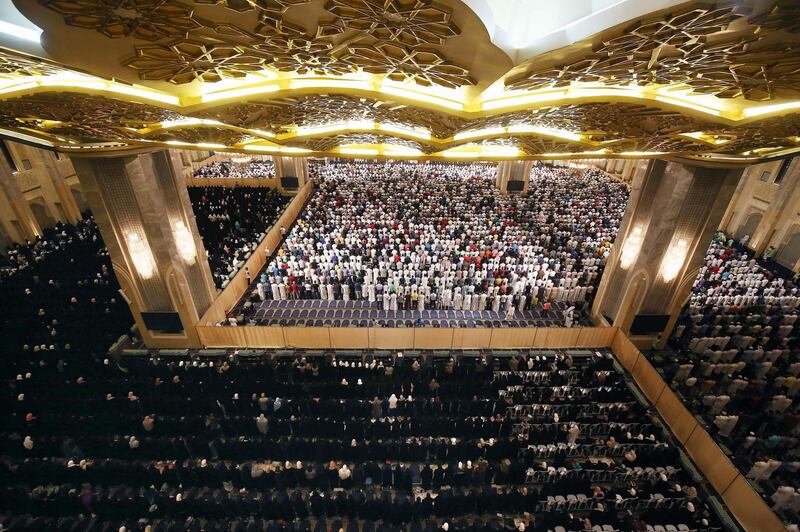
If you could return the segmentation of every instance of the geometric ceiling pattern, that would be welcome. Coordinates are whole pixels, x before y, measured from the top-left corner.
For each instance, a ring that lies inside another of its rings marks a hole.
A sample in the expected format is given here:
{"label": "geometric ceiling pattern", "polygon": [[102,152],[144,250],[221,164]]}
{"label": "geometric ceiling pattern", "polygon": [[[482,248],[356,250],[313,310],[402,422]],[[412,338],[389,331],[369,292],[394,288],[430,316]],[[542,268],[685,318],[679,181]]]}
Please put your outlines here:
{"label": "geometric ceiling pattern", "polygon": [[237,151],[440,158],[546,158],[553,157],[680,156],[735,163],[788,154],[800,148],[800,2],[790,0],[705,3],[692,2],[632,20],[569,46],[515,62],[492,43],[482,21],[460,0],[14,0],[19,10],[44,31],[42,44],[49,57],[35,57],[12,50],[0,50],[0,126],[5,134],[43,142],[63,151],[164,145]]}

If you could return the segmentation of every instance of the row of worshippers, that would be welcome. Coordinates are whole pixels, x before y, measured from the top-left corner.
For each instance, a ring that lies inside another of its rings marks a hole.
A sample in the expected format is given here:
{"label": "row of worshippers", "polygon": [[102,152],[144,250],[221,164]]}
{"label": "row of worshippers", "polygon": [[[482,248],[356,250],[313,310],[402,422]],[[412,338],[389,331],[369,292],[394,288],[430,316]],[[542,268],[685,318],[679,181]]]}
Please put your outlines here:
{"label": "row of worshippers", "polygon": [[88,215],[76,225],[59,224],[29,244],[15,246],[14,267],[5,271],[0,283],[4,311],[1,318],[3,333],[0,337],[0,345],[5,347],[4,356],[9,358],[30,356],[34,352],[47,352],[53,360],[68,361],[70,354],[77,345],[87,346],[98,353],[104,352],[120,335],[128,332],[133,322],[128,306],[118,293],[120,288],[113,271],[110,259],[94,219]]}
{"label": "row of worshippers", "polygon": [[678,350],[678,355],[670,359],[666,373],[686,398],[690,408],[707,419],[717,436],[732,451],[736,465],[753,482],[771,481],[774,486],[771,501],[789,523],[800,523],[800,494],[796,494],[792,482],[800,468],[800,330],[798,326],[798,291],[792,279],[780,277],[762,266],[746,247],[719,233],[713,239],[687,305],[671,338],[671,345]]}
{"label": "row of worshippers", "polygon": [[216,186],[188,187],[198,229],[208,254],[209,265],[217,288],[223,288],[227,283],[241,268],[288,203],[289,198],[281,195],[271,188],[239,186],[232,187]]}
{"label": "row of worshippers", "polygon": [[[14,361],[10,370],[25,371],[34,362],[33,375],[10,380],[10,391],[15,397],[4,431],[25,431],[2,438],[0,469],[5,475],[0,504],[7,530],[29,530],[33,519],[44,528],[59,520],[82,514],[94,516],[95,527],[116,523],[137,530],[153,522],[163,523],[167,530],[182,530],[187,516],[244,529],[255,520],[349,519],[362,532],[367,521],[380,530],[412,530],[418,521],[434,519],[441,531],[454,519],[467,518],[472,523],[490,513],[494,527],[509,521],[518,530],[547,530],[557,526],[645,527],[684,524],[692,529],[715,530],[719,525],[688,473],[675,468],[677,451],[659,437],[607,354],[573,358],[568,355],[457,358],[407,357],[395,352],[391,358],[297,355],[248,361],[236,357],[168,359],[123,359],[119,366],[106,360],[77,360],[59,373],[38,369],[33,359]],[[510,417],[515,408],[531,401],[520,389],[531,372],[538,372],[537,400],[545,410],[521,417]],[[417,427],[418,437],[366,432],[366,427],[387,423]],[[556,506],[555,498],[580,493],[583,499],[570,502],[576,514]],[[464,422],[484,424],[469,438],[455,432]],[[562,404],[566,382],[574,382],[572,405]],[[348,437],[327,437],[325,426],[348,432]],[[539,425],[547,425],[548,445],[540,445]],[[591,481],[596,474],[614,477],[613,483]],[[593,413],[604,407],[602,418]]]}
{"label": "row of worshippers", "polygon": [[533,168],[528,196],[500,195],[495,189],[495,166],[479,164],[407,163],[355,163],[336,161],[311,164],[309,172],[319,180],[306,208],[261,277],[257,295],[266,299],[363,299],[383,305],[386,310],[431,308],[468,310],[525,309],[550,300],[579,304],[591,301],[629,196],[626,187],[598,170],[559,168],[542,165]]}
{"label": "row of worshippers", "polygon": [[227,160],[217,161],[197,168],[193,173],[193,177],[198,178],[225,178],[248,179],[266,179],[275,177],[275,168],[272,159],[248,159],[243,161],[235,160]]}

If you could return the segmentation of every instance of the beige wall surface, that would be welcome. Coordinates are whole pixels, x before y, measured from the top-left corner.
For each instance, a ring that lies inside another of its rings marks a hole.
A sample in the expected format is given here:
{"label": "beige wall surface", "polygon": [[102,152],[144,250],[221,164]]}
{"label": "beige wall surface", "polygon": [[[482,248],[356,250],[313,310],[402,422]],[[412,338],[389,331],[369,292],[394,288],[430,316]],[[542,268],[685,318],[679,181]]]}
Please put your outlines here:
{"label": "beige wall surface", "polygon": [[[750,238],[747,245],[758,253],[763,253],[770,245],[780,252],[794,238],[800,238],[800,156],[790,159],[773,161],[751,166],[745,169],[742,179],[720,225],[720,230],[737,239],[747,234]],[[800,271],[800,256],[791,263],[783,261],[784,265],[796,271]],[[779,184],[775,182],[781,172],[783,174]]]}

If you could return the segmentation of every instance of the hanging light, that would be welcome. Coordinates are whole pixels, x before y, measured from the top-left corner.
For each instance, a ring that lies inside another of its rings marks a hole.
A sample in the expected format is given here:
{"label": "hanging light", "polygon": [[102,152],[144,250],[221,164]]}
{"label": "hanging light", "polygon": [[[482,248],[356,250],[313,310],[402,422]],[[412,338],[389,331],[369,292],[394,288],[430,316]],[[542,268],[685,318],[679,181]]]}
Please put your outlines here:
{"label": "hanging light", "polygon": [[676,277],[682,266],[686,256],[688,248],[688,243],[686,239],[679,239],[676,243],[672,244],[664,255],[660,268],[661,273],[665,281],[669,282]]}
{"label": "hanging light", "polygon": [[637,225],[633,229],[624,242],[620,259],[620,265],[622,269],[627,269],[635,262],[641,249],[643,242],[643,231],[641,226]]}
{"label": "hanging light", "polygon": [[173,223],[173,233],[178,250],[181,256],[187,264],[191,265],[195,263],[196,257],[196,250],[193,238],[185,224],[181,219]]}
{"label": "hanging light", "polygon": [[153,256],[147,244],[142,239],[138,233],[132,232],[127,235],[128,251],[136,269],[143,279],[149,279],[154,275],[155,269],[155,264]]}

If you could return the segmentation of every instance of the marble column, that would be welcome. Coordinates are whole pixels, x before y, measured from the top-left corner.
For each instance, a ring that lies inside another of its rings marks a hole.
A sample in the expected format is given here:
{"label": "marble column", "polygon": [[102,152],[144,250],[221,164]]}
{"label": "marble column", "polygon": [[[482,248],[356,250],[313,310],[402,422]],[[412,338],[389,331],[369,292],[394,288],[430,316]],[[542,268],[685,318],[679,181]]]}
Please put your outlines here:
{"label": "marble column", "polygon": [[[792,216],[797,210],[786,207],[797,205],[800,197],[800,157],[795,157],[783,163],[788,165],[783,178],[779,185],[779,191],[768,205],[760,222],[751,236],[748,246],[758,254],[762,254],[771,245],[779,246],[774,239],[779,228],[780,222],[784,220],[787,215]],[[776,173],[782,168],[777,166]]]}
{"label": "marble column", "polygon": [[[82,218],[80,210],[74,197],[66,182],[67,174],[61,170],[66,166],[70,166],[59,162],[56,158],[54,153],[49,151],[43,151],[41,157],[45,170],[45,174],[40,181],[42,187],[50,192],[51,196],[58,198],[60,204],[64,215],[69,223],[78,223]],[[68,162],[65,158],[63,162]]]}
{"label": "marble column", "polygon": [[[293,194],[303,187],[308,179],[308,159],[304,157],[273,156],[273,160],[275,165],[276,178],[278,178],[278,190],[284,194]],[[289,186],[284,186],[283,178],[297,178],[297,187]]]}
{"label": "marble column", "polygon": [[[531,169],[533,168],[534,161],[526,161],[502,161],[497,164],[496,186],[501,194],[514,193],[525,194],[528,192]],[[518,184],[513,186],[509,187],[510,181]]]}
{"label": "marble column", "polygon": [[741,174],[741,169],[727,169],[692,166],[672,161],[650,160],[644,172],[634,172],[630,199],[615,243],[607,261],[606,269],[600,283],[593,307],[595,321],[607,320],[628,334],[636,315],[669,316],[666,326],[662,330],[648,332],[637,339],[640,345],[648,345],[660,334],[662,344],[666,342],[682,307],[688,299],[693,283],[704,261],[705,253],[733,194]]}
{"label": "marble column", "polygon": [[6,233],[12,240],[22,243],[26,240],[33,240],[38,236],[42,235],[42,228],[37,220],[14,175],[5,161],[0,161],[0,211],[0,220]]}
{"label": "marble column", "polygon": [[[194,327],[217,295],[204,247],[198,232],[187,189],[181,175],[180,156],[165,149],[141,153],[122,152],[106,156],[76,157],[72,160],[86,197],[110,254],[115,272],[147,347],[185,348],[201,346]],[[167,326],[164,321],[178,319],[180,327],[174,328]],[[160,325],[153,320],[163,320]]]}

